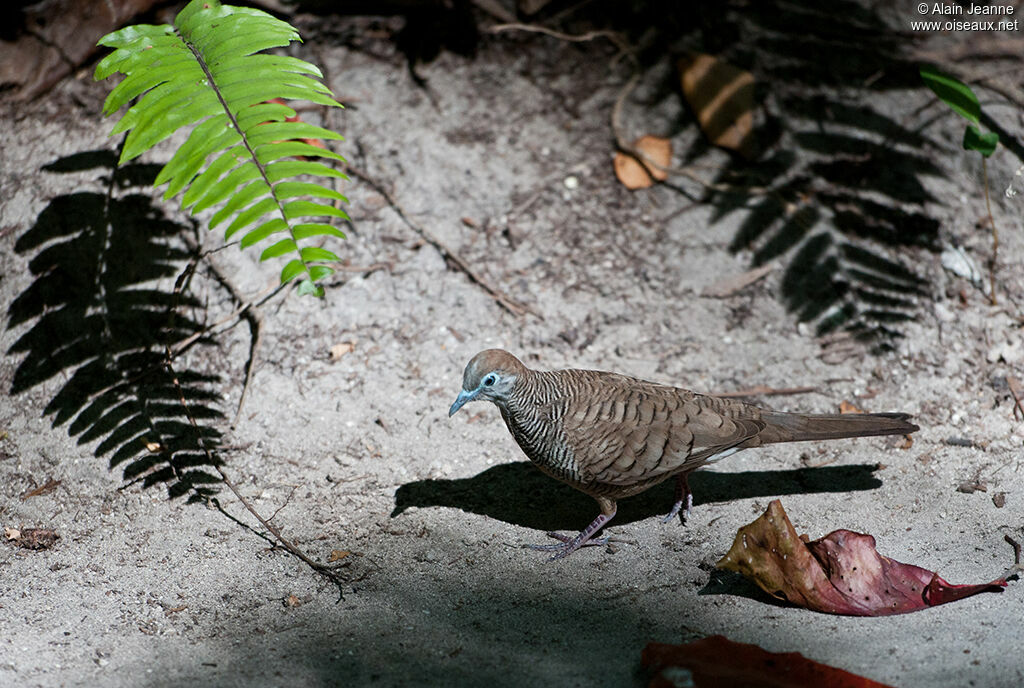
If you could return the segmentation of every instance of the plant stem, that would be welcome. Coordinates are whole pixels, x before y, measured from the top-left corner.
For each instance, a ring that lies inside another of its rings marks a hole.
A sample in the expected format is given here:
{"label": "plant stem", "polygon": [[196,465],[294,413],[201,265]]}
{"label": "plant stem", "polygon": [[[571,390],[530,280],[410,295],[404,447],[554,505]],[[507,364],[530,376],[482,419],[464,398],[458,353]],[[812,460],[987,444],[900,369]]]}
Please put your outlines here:
{"label": "plant stem", "polygon": [[989,187],[987,173],[987,160],[983,155],[982,159],[985,200],[992,234],[992,254],[990,266],[990,302],[993,306],[997,304],[995,277],[998,257],[999,240],[997,231],[992,214],[991,209],[989,195]]}

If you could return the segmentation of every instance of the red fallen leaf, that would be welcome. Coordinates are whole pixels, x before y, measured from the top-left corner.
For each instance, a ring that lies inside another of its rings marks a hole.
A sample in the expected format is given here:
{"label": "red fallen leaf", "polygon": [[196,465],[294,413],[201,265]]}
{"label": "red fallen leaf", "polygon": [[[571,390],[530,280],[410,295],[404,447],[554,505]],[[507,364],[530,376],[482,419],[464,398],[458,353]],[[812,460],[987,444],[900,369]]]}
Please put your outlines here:
{"label": "red fallen leaf", "polygon": [[732,688],[761,688],[768,685],[774,688],[888,688],[888,686],[849,672],[813,661],[798,653],[771,653],[755,645],[734,642],[719,634],[681,645],[650,643],[643,649],[642,660],[643,666],[658,672],[650,682],[650,688],[670,688],[681,685],[691,685],[697,688],[728,686]]}
{"label": "red fallen leaf", "polygon": [[935,573],[914,565],[904,564],[877,553],[873,536],[839,529],[816,541],[808,542],[799,537],[778,500],[773,500],[764,514],[739,530],[732,548],[717,564],[718,568],[735,571],[745,576],[771,595],[811,610],[842,615],[877,616],[906,613],[957,600],[985,591],[997,591],[1007,585],[1006,576],[988,583],[975,585],[952,585]]}

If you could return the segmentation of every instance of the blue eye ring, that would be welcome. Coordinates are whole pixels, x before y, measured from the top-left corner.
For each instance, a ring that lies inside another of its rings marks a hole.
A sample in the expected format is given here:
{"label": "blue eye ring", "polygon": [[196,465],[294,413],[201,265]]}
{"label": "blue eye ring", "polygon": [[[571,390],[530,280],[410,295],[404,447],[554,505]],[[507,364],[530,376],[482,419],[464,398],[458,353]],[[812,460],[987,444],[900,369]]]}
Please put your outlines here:
{"label": "blue eye ring", "polygon": [[482,382],[483,386],[493,386],[496,381],[496,375],[490,374],[484,378]]}

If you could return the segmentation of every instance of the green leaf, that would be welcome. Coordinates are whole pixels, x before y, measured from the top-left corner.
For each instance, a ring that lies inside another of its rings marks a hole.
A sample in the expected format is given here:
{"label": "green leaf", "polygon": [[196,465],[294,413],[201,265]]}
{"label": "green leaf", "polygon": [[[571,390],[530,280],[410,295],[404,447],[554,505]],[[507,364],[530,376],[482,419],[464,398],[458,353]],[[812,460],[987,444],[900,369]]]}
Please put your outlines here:
{"label": "green leaf", "polygon": [[280,199],[285,199],[300,196],[310,196],[322,198],[327,198],[347,203],[348,199],[340,193],[317,184],[304,182],[281,182],[274,186],[276,196]]}
{"label": "green leaf", "polygon": [[237,231],[251,224],[278,207],[276,199],[269,197],[258,201],[239,213],[225,231],[225,238],[228,239]]}
{"label": "green leaf", "polygon": [[345,238],[340,229],[307,218],[348,216],[328,202],[348,202],[342,194],[323,185],[323,178],[346,178],[343,173],[320,162],[293,159],[298,156],[343,160],[336,152],[308,144],[306,140],[341,140],[341,134],[294,119],[295,109],[282,101],[301,101],[339,107],[317,66],[292,56],[261,53],[264,49],[282,47],[300,39],[297,29],[261,10],[222,4],[216,0],[191,0],[178,14],[172,26],[131,25],[102,37],[98,43],[113,50],[96,65],[95,78],[103,79],[119,73],[125,76],[109,93],[104,106],[104,114],[122,113],[111,134],[127,132],[121,155],[122,162],[135,158],[182,131],[190,132],[157,177],[157,186],[167,184],[165,198],[181,195],[182,206],[196,213],[212,209],[211,229],[228,220],[225,237],[244,231],[240,244],[244,250],[276,235],[279,240],[261,253],[261,261],[294,254],[281,271],[283,283],[305,274],[299,292],[322,295],[323,289],[313,283],[332,272],[328,266],[309,263],[338,260],[330,249],[299,245],[316,237]]}
{"label": "green leaf", "polygon": [[298,293],[300,296],[305,295],[312,295],[318,298],[322,298],[324,294],[323,287],[314,283],[312,279],[306,279],[301,282],[298,289]]}
{"label": "green leaf", "polygon": [[280,218],[275,218],[263,224],[246,234],[241,241],[241,248],[245,248],[265,239],[275,233],[289,229],[286,221]]}
{"label": "green leaf", "polygon": [[333,269],[327,266],[321,265],[314,265],[309,268],[310,279],[315,282],[334,273]]}
{"label": "green leaf", "polygon": [[341,135],[324,128],[311,125],[300,121],[294,122],[281,122],[262,124],[254,129],[252,134],[248,138],[250,145],[256,147],[268,143],[277,142],[289,139],[343,139]]}
{"label": "green leaf", "polygon": [[332,206],[327,205],[304,200],[288,202],[284,207],[284,214],[287,219],[293,219],[301,217],[316,217],[323,216],[338,217],[344,219],[348,219],[347,214],[343,211]]}
{"label": "green leaf", "polygon": [[295,241],[289,238],[281,240],[264,250],[259,260],[264,261],[270,258],[278,257],[286,253],[298,250]]}
{"label": "green leaf", "polygon": [[292,231],[294,237],[297,241],[315,236],[333,236],[344,239],[346,236],[342,231],[330,225],[319,223],[307,223],[295,226]]}
{"label": "green leaf", "polygon": [[[228,201],[210,220],[210,228],[213,229],[229,216],[255,201],[258,197],[267,193],[268,188],[261,178],[246,185],[243,189],[235,191]],[[251,170],[254,179],[258,174],[258,169],[251,165],[247,165],[246,169]]]}
{"label": "green leaf", "polygon": [[964,149],[977,151],[986,158],[992,155],[996,148],[999,142],[999,135],[995,132],[989,132],[982,134],[974,125],[969,125],[966,129],[962,144]]}
{"label": "green leaf", "polygon": [[267,164],[285,157],[300,156],[329,158],[344,162],[343,157],[329,150],[298,141],[287,141],[265,144],[255,149],[257,159],[260,164]]}
{"label": "green leaf", "polygon": [[335,177],[348,180],[348,178],[344,173],[318,162],[310,161],[302,161],[286,160],[269,164],[266,168],[268,180],[272,183],[288,178],[301,175],[311,175]]}
{"label": "green leaf", "polygon": [[245,154],[244,147],[239,145],[225,151],[198,176],[193,182],[182,198],[182,207],[191,207],[204,197],[217,180],[234,168]]}
{"label": "green leaf", "polygon": [[280,278],[281,284],[285,284],[296,277],[306,272],[306,266],[300,259],[292,259],[283,269]]}
{"label": "green leaf", "polygon": [[953,77],[941,73],[929,67],[921,67],[920,74],[926,85],[944,102],[957,113],[975,124],[979,124],[980,112],[980,105],[976,95],[968,86]]}
{"label": "green leaf", "polygon": [[307,263],[316,262],[338,262],[340,259],[334,253],[319,247],[306,247],[301,249],[300,254],[303,261]]}

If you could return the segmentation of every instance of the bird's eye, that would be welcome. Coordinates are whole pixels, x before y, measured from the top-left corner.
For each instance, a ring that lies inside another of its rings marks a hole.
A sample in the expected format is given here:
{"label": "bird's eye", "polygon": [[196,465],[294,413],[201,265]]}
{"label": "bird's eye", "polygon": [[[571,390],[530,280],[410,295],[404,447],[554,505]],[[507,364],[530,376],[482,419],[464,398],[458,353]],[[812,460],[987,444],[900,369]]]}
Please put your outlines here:
{"label": "bird's eye", "polygon": [[495,384],[496,380],[496,376],[492,374],[485,377],[483,381],[483,386],[491,386]]}

